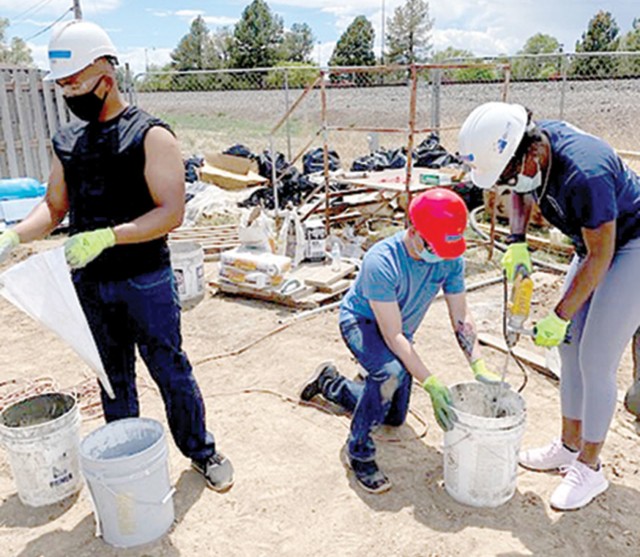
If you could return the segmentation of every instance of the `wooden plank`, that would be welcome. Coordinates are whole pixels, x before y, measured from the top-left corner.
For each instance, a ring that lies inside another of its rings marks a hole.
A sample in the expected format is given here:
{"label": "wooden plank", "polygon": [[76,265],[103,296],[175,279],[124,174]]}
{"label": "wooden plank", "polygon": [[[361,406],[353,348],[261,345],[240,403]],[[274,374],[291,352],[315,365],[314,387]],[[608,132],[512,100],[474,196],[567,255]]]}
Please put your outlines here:
{"label": "wooden plank", "polygon": [[55,84],[48,82],[42,82],[44,103],[45,111],[45,115],[48,127],[48,136],[50,137],[54,135],[58,128],[56,117],[56,108],[54,98],[54,93],[53,88]]}
{"label": "wooden plank", "polygon": [[216,279],[209,281],[209,285],[219,289],[222,293],[252,298],[275,303],[289,307],[300,309],[313,309],[318,307],[319,303],[306,297],[299,298],[295,293],[292,295],[283,295],[275,291],[260,289],[256,289],[243,285],[232,284],[225,281]]}
{"label": "wooden plank", "polygon": [[54,93],[56,101],[59,126],[62,127],[70,122],[69,113],[61,91],[61,88],[56,86],[54,89]]}
{"label": "wooden plank", "polygon": [[25,165],[26,176],[35,177],[37,173],[30,146],[30,138],[27,111],[24,109],[28,107],[25,102],[25,97],[22,90],[22,82],[20,78],[20,72],[15,72],[14,76],[15,84],[14,91],[18,121],[18,127],[20,135],[20,140],[22,151],[22,155]]}
{"label": "wooden plank", "polygon": [[30,70],[28,74],[28,81],[30,90],[32,107],[34,117],[35,133],[37,144],[37,150],[39,162],[39,167],[40,173],[38,177],[42,183],[47,179],[49,171],[49,156],[47,150],[47,141],[44,118],[41,99],[36,78],[36,70]]}
{"label": "wooden plank", "polygon": [[0,72],[0,106],[2,126],[2,132],[4,137],[4,141],[7,146],[7,156],[9,171],[9,177],[13,178],[20,177],[20,173],[15,148],[16,139],[13,131],[11,115],[9,109],[9,100],[7,91],[9,87],[9,82],[6,76],[5,72]]}
{"label": "wooden plank", "polygon": [[355,265],[342,261],[338,271],[333,271],[330,265],[326,265],[322,263],[311,263],[303,264],[291,272],[291,277],[303,280],[308,284],[317,287],[326,287],[342,279],[356,270]]}
{"label": "wooden plank", "polygon": [[[557,374],[547,367],[546,357],[529,351],[516,345],[512,350],[513,354],[520,360],[535,370],[553,379],[558,380],[559,378]],[[481,345],[485,345],[495,349],[503,353],[507,353],[508,349],[506,343],[503,338],[498,337],[485,333],[478,333],[478,339]]]}
{"label": "wooden plank", "polygon": [[333,294],[341,293],[346,291],[351,286],[352,282],[351,280],[343,279],[344,280],[339,280],[329,285],[324,285],[316,287],[319,292]]}

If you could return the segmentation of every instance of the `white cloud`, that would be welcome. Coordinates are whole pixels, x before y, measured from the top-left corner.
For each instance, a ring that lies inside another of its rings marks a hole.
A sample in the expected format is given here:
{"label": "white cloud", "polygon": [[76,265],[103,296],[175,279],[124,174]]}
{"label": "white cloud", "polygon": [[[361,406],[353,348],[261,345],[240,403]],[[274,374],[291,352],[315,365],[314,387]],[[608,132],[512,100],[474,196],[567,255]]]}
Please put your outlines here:
{"label": "white cloud", "polygon": [[173,49],[169,48],[131,48],[123,50],[119,54],[119,61],[122,66],[126,63],[128,63],[134,76],[145,71],[146,67],[151,66],[161,67],[171,61],[170,54]]}
{"label": "white cloud", "polygon": [[314,46],[311,56],[311,60],[316,63],[323,67],[328,65],[328,61],[331,56],[336,45],[336,41],[330,41],[322,43],[318,42]]}
{"label": "white cloud", "polygon": [[208,24],[214,26],[223,26],[234,25],[238,20],[238,18],[235,18],[223,16],[203,16],[204,21]]}

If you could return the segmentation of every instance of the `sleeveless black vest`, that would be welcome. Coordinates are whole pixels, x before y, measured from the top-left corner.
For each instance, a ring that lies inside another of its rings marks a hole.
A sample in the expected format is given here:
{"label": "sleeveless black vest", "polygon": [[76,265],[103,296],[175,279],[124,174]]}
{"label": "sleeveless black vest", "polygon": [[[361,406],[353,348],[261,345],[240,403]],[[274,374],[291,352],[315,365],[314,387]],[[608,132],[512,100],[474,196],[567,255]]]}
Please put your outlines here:
{"label": "sleeveless black vest", "polygon": [[[70,234],[87,231],[132,221],[153,209],[155,204],[150,194],[144,175],[145,158],[143,142],[147,132],[154,126],[161,126],[171,131],[168,125],[135,106],[129,106],[117,117],[105,123],[74,123],[60,130],[53,138],[53,146],[56,154],[62,163],[68,193]],[[170,264],[167,238],[162,238],[138,244],[117,245],[106,250],[97,258],[79,271],[83,280],[123,280],[140,274],[157,270]]]}

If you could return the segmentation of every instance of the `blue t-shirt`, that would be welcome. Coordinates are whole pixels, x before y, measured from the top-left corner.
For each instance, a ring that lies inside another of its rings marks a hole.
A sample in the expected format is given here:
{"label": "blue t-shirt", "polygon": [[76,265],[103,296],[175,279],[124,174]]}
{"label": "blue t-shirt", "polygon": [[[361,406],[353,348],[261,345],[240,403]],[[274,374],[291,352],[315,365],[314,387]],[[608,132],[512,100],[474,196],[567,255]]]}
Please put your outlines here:
{"label": "blue t-shirt", "polygon": [[616,249],[631,239],[640,237],[640,179],[620,158],[611,147],[602,140],[562,121],[541,121],[537,124],[547,135],[551,143],[552,157],[549,181],[545,188],[543,175],[543,186],[534,195],[544,217],[571,239],[579,256],[586,256],[586,249],[580,228],[594,229],[611,220],[616,220]]}
{"label": "blue t-shirt", "polygon": [[403,241],[404,231],[378,242],[368,250],[364,257],[359,274],[343,299],[341,306],[341,320],[353,317],[375,318],[369,301],[397,302],[402,316],[403,332],[410,340],[422,321],[431,303],[441,288],[447,294],[457,294],[465,291],[464,273],[464,259],[460,257],[435,263],[412,259]]}

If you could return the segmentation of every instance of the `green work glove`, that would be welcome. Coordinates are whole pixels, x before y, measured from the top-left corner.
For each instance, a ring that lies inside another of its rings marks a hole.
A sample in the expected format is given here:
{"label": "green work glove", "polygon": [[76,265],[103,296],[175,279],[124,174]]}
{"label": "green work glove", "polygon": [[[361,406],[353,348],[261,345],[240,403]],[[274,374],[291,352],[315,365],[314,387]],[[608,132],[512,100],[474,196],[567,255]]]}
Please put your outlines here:
{"label": "green work glove", "polygon": [[550,347],[557,346],[564,341],[570,321],[560,318],[553,310],[545,317],[534,325],[534,343],[539,346]]}
{"label": "green work glove", "polygon": [[489,385],[499,385],[501,381],[501,377],[487,369],[484,359],[479,358],[471,364],[471,366],[475,379],[479,382]]}
{"label": "green work glove", "polygon": [[513,282],[517,269],[521,266],[525,268],[528,274],[531,274],[532,270],[532,265],[530,256],[527,245],[524,241],[520,243],[513,243],[508,246],[504,255],[501,260],[501,264],[506,273],[508,282]]}
{"label": "green work glove", "polygon": [[103,228],[92,231],[79,233],[72,236],[64,243],[65,255],[67,262],[72,269],[78,269],[84,267],[90,262],[100,255],[104,250],[115,245],[116,239],[113,229],[109,228]]}
{"label": "green work glove", "polygon": [[20,239],[18,234],[12,229],[8,229],[0,234],[0,263],[4,262],[12,250],[20,243]]}
{"label": "green work glove", "polygon": [[436,376],[431,375],[423,382],[422,386],[429,395],[437,422],[444,431],[450,431],[453,427],[455,421],[457,421],[457,417],[451,405],[451,396],[448,388],[441,383]]}

